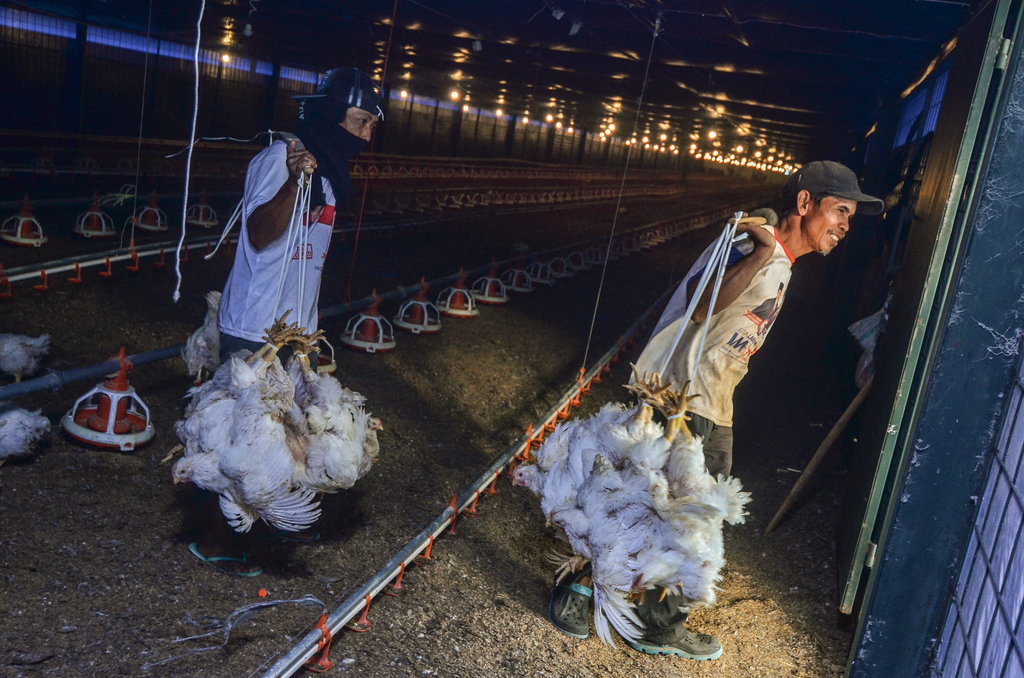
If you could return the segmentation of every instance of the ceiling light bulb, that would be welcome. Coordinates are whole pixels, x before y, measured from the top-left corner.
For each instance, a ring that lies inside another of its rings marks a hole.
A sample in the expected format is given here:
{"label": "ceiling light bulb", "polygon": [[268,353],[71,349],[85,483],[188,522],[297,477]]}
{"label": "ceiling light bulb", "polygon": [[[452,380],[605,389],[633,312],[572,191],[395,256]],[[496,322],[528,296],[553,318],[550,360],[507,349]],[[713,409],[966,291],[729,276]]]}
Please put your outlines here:
{"label": "ceiling light bulb", "polygon": [[499,117],[503,116],[503,111],[501,108],[497,108],[495,112],[496,116]]}
{"label": "ceiling light bulb", "polygon": [[707,135],[709,139],[714,139],[718,136],[716,131],[712,130],[710,130]]}
{"label": "ceiling light bulb", "polygon": [[460,92],[457,90],[451,90],[449,95],[452,100],[458,100],[460,97]]}

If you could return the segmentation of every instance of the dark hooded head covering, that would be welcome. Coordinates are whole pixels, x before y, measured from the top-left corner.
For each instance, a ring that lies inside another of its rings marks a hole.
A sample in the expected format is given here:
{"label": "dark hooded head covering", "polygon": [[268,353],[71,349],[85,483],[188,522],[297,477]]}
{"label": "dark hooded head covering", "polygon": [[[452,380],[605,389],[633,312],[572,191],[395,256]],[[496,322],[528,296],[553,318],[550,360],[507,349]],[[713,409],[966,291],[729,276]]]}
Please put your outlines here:
{"label": "dark hooded head covering", "polygon": [[[314,93],[293,97],[299,101],[297,134],[305,146],[317,159],[317,172],[329,180],[339,206],[347,201],[351,192],[351,181],[349,177],[347,163],[366,147],[366,142],[340,126],[349,108],[354,107],[364,110],[383,119],[382,103],[384,98],[381,91],[367,74],[355,68],[337,68],[328,71]],[[320,181],[312,181],[312,198],[313,206],[322,205],[325,201]]]}

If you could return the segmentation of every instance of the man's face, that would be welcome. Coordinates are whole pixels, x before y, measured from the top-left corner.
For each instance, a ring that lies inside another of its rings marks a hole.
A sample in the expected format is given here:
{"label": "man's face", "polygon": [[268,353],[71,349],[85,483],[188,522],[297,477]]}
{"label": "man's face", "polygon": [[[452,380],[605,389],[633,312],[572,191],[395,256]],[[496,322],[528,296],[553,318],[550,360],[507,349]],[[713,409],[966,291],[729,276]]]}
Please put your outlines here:
{"label": "man's face", "polygon": [[338,124],[352,134],[357,137],[367,142],[371,140],[374,129],[378,121],[378,117],[362,109],[354,107],[347,108],[345,119]]}
{"label": "man's face", "polygon": [[807,196],[798,196],[798,210],[803,217],[802,228],[806,242],[811,249],[825,255],[832,251],[846,235],[850,227],[850,218],[856,213],[857,201],[831,196],[824,197],[819,204],[815,204],[806,191],[801,191]]}

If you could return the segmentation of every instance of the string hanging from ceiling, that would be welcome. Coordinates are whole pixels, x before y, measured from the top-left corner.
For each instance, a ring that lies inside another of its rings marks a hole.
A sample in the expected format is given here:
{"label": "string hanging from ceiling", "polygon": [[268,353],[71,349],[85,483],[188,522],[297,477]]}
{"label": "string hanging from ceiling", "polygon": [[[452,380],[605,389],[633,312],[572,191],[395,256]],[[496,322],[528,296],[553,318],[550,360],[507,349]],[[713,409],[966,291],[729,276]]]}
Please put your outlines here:
{"label": "string hanging from ceiling", "polygon": [[[369,177],[365,176],[363,180],[363,187],[360,202],[360,206],[356,221],[353,237],[353,248],[350,262],[349,271],[344,300],[351,301],[355,267],[359,247],[361,228],[363,220],[368,193]],[[382,91],[387,98],[391,94],[384,90],[387,74],[397,14],[398,0],[394,0],[388,37],[385,47],[384,61],[380,81]],[[371,140],[371,151],[372,145],[376,137]]]}
{"label": "string hanging from ceiling", "polygon": [[[629,144],[627,148],[619,189],[607,242],[604,260],[589,327],[581,368],[586,369],[600,302],[610,257],[627,176],[633,151],[635,144]],[[661,28],[662,18],[660,12],[653,27],[650,45],[640,92],[633,121],[633,136],[637,134],[652,62],[655,44]]]}
{"label": "string hanging from ceiling", "polygon": [[175,265],[176,283],[172,298],[175,303],[180,299],[180,290],[182,281],[181,268],[181,250],[183,246],[186,232],[186,223],[191,167],[194,144],[191,140],[195,140],[199,102],[199,58],[201,38],[201,27],[206,5],[206,0],[200,0],[200,8],[196,23],[196,37],[193,56],[194,77],[193,90],[193,107],[189,137],[190,141],[186,158],[186,162],[181,217],[181,231],[175,254]]}

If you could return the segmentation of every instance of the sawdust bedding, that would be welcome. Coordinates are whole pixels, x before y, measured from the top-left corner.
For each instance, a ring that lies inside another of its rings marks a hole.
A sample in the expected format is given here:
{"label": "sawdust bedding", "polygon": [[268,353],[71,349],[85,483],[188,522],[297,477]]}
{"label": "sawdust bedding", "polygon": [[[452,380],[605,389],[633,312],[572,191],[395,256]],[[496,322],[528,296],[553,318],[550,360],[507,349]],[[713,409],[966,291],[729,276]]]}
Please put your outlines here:
{"label": "sawdust bedding", "polygon": [[[85,449],[56,432],[32,457],[8,462],[0,471],[0,547],[6,612],[0,621],[0,676],[261,676],[263,668],[317,617],[315,608],[283,604],[240,623],[220,649],[222,635],[180,643],[174,640],[204,632],[237,608],[262,600],[286,600],[310,594],[329,604],[342,600],[445,507],[495,455],[505,450],[575,376],[584,359],[600,355],[684,270],[714,233],[694,233],[610,264],[603,284],[593,338],[586,337],[602,272],[587,271],[464,321],[446,320],[440,336],[399,335],[395,353],[370,355],[338,349],[339,379],[368,398],[368,407],[384,421],[379,462],[352,490],[327,498],[316,544],[282,543],[258,528],[246,542],[251,555],[266,567],[259,578],[233,578],[204,566],[186,550],[198,517],[192,490],[172,485],[164,455],[175,444],[172,424],[182,411],[189,380],[179,359],[135,368],[130,380],[152,410],[157,432],[151,445],[130,453]],[[402,598],[380,597],[370,606],[370,633],[343,632],[333,643],[334,674],[356,676],[712,676],[841,676],[850,639],[836,610],[835,520],[842,466],[831,457],[787,520],[769,537],[762,530],[838,413],[847,387],[833,357],[853,349],[815,322],[828,311],[815,283],[821,264],[799,271],[782,317],[738,396],[736,474],[754,495],[747,524],[726,529],[726,564],[718,604],[693,616],[693,628],[718,635],[726,650],[720,661],[700,663],[607,647],[594,638],[578,642],[556,632],[543,618],[552,572],[543,555],[555,544],[531,493],[502,479],[496,496],[481,501],[479,517],[460,519],[455,534],[436,542],[430,563],[409,568]],[[172,275],[155,268],[76,286],[57,284],[45,295],[19,289],[2,310],[4,330],[54,336],[48,367],[62,369],[102,362],[124,344],[132,354],[181,342],[204,316],[203,292],[222,285],[228,259],[186,265],[182,303],[171,304]],[[398,241],[362,244],[356,259],[356,296],[502,257],[519,241],[538,249],[608,232],[608,206],[494,219]],[[55,421],[90,384],[81,382],[21,399]],[[611,400],[625,400],[628,355],[583,402],[582,416]],[[703,206],[692,199],[687,203],[631,204],[618,226],[641,223]],[[322,301],[339,299],[348,277],[351,251],[342,243],[329,261]],[[335,339],[346,318],[328,318],[323,325]],[[790,395],[789,401],[761,395],[767,390]]]}

